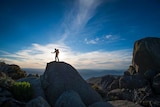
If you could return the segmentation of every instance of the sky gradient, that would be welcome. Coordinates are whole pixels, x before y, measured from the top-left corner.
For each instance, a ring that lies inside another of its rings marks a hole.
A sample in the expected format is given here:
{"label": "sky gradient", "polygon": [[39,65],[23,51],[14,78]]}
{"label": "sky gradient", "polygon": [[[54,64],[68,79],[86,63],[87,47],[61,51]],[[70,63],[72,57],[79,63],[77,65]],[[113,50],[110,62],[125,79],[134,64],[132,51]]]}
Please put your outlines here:
{"label": "sky gradient", "polygon": [[0,0],[0,60],[4,61],[10,64],[17,64],[23,68],[45,68],[46,63],[54,60],[54,54],[50,54],[57,47],[60,51],[59,57],[60,61],[64,61],[71,64],[76,68],[81,69],[127,69],[131,63],[132,57],[133,45],[136,40],[146,37],[160,37],[160,0]]}

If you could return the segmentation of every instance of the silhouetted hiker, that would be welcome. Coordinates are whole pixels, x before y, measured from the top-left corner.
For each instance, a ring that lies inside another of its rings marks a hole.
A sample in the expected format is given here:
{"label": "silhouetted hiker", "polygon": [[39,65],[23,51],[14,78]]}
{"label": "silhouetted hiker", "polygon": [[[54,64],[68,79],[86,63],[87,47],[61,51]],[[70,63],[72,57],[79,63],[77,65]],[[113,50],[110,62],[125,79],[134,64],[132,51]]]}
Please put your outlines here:
{"label": "silhouetted hiker", "polygon": [[59,58],[58,57],[59,53],[59,49],[56,49],[55,47],[55,51],[51,53],[55,53],[55,62],[57,58],[58,62],[59,62]]}

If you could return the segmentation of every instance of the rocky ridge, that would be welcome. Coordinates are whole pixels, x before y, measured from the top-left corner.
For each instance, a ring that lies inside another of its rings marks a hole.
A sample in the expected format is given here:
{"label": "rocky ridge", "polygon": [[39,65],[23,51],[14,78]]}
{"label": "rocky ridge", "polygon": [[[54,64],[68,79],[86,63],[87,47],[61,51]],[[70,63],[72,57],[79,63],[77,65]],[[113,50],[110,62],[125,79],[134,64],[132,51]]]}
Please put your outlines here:
{"label": "rocky ridge", "polygon": [[27,76],[26,72],[21,69],[18,65],[12,64],[7,64],[4,62],[0,62],[0,72],[3,72],[13,79],[18,79],[23,78]]}
{"label": "rocky ridge", "polygon": [[87,82],[93,86],[96,86],[96,90],[101,94],[103,93],[103,97],[108,101],[119,100],[127,100],[141,105],[147,107],[159,107],[160,105],[160,55],[160,38],[159,38],[147,37],[149,38],[144,38],[135,42],[134,46],[132,62],[132,65],[129,66],[128,70],[124,72],[124,75],[120,76],[108,75],[100,77],[96,77],[88,79]]}
{"label": "rocky ridge", "polygon": [[[133,54],[132,65],[129,66],[128,70],[123,73],[125,74],[121,76],[109,75],[98,77],[91,78],[86,81],[82,78],[75,68],[69,64],[64,62],[51,62],[47,63],[46,69],[43,75],[39,77],[37,76],[21,78],[22,79],[17,80],[17,77],[14,81],[12,77],[9,77],[7,67],[9,66],[0,66],[1,71],[7,70],[4,72],[0,72],[0,106],[3,107],[143,107],[141,106],[148,107],[160,107],[160,92],[159,94],[160,86],[160,62],[159,58],[160,52],[160,38],[145,38],[135,42],[134,47]],[[34,93],[31,100],[26,102],[16,100],[13,95],[12,91],[10,91],[10,85],[15,81],[26,81],[30,83],[33,88]],[[15,65],[10,68],[17,67]],[[12,69],[8,71],[15,70],[16,69]]]}
{"label": "rocky ridge", "polygon": [[71,90],[75,91],[80,97],[85,105],[87,105],[87,106],[93,103],[98,101],[102,101],[102,99],[98,93],[89,86],[86,82],[80,75],[75,68],[74,68],[70,65],[64,62],[50,62],[49,64],[48,62],[46,69],[44,73],[41,77],[41,81],[43,89],[45,90],[45,94],[47,98],[47,99],[52,106],[54,106],[57,100],[61,95],[64,92]]}

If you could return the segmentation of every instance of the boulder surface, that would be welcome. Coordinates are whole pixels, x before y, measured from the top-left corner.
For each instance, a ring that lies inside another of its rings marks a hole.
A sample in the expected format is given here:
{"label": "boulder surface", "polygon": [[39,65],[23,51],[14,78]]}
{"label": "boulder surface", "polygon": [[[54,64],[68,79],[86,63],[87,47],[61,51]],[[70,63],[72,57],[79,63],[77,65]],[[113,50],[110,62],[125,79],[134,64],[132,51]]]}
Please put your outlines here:
{"label": "boulder surface", "polygon": [[76,92],[72,90],[67,90],[69,91],[66,91],[63,93],[62,94],[57,100],[55,106],[56,107],[86,107],[84,103],[82,101],[79,95],[78,96],[78,92],[77,94]]}
{"label": "boulder surface", "polygon": [[26,104],[26,107],[50,107],[50,106],[45,99],[42,99],[44,98],[40,96],[38,97],[34,99],[33,99]]}
{"label": "boulder surface", "polygon": [[141,39],[137,41],[136,41],[134,45],[133,56],[132,63],[136,71],[137,72],[143,75],[147,70],[152,70],[156,72],[160,71],[160,38],[152,37],[149,37]]}
{"label": "boulder surface", "polygon": [[64,62],[49,62],[51,63],[47,63],[47,65],[46,69],[44,73],[41,77],[41,81],[43,89],[44,89],[47,100],[51,105],[52,106],[54,106],[56,101],[60,96],[62,93],[68,90],[72,90],[78,93],[83,102],[86,106],[90,105],[98,101],[102,101],[102,99],[98,93],[89,86],[86,82],[80,75],[75,68],[74,68],[70,65]]}

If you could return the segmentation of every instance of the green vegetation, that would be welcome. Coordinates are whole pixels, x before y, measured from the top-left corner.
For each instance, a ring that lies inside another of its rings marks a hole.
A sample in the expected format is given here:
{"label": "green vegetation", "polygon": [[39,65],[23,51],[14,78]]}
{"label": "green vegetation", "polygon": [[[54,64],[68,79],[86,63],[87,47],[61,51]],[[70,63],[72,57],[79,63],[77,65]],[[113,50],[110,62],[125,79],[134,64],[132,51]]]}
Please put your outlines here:
{"label": "green vegetation", "polygon": [[99,90],[99,88],[97,84],[93,84],[95,85],[92,85],[92,88],[95,90]]}
{"label": "green vegetation", "polygon": [[100,94],[103,99],[106,95],[106,94],[103,90],[99,88],[97,84],[94,84],[93,86],[92,84],[92,88],[99,94]]}
{"label": "green vegetation", "polygon": [[24,101],[28,101],[32,99],[33,91],[31,84],[28,82],[15,82],[12,87],[12,89],[14,96],[17,100]]}

